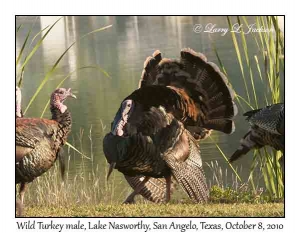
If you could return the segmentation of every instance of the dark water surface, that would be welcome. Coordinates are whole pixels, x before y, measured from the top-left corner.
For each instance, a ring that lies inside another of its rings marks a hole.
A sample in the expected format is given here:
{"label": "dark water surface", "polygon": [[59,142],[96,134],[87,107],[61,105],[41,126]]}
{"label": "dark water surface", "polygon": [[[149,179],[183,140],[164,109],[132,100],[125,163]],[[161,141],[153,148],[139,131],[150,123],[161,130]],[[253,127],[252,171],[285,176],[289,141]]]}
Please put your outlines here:
{"label": "dark water surface", "polygon": [[[134,90],[136,89],[140,78],[145,58],[153,53],[156,49],[160,49],[165,57],[179,58],[181,48],[188,47],[205,54],[210,61],[218,63],[212,44],[214,43],[228,73],[228,77],[236,92],[242,96],[246,96],[244,85],[230,34],[214,33],[194,33],[193,28],[196,23],[204,26],[210,23],[215,24],[219,28],[228,28],[226,17],[214,17],[210,16],[194,17],[165,17],[161,16],[153,17],[142,16],[138,17],[122,16],[115,17],[107,16],[89,16],[73,17],[69,16],[64,18],[54,27],[31,60],[26,68],[22,87],[23,95],[23,110],[26,107],[31,97],[51,67],[72,42],[78,41],[81,36],[98,28],[112,24],[112,28],[87,36],[72,47],[61,61],[58,67],[26,114],[26,116],[35,117],[40,116],[49,98],[50,94],[64,77],[80,67],[97,65],[107,71],[112,78],[108,78],[96,69],[84,69],[73,73],[63,86],[72,88],[78,99],[66,102],[72,114],[73,120],[72,132],[68,141],[91,157],[92,150],[94,161],[82,159],[79,154],[75,154],[70,165],[69,177],[71,180],[84,160],[84,169],[89,172],[96,165],[103,169],[103,179],[105,179],[106,162],[102,150],[102,139],[110,128],[110,124],[122,100]],[[240,139],[247,130],[248,126],[241,115],[243,110],[239,108],[239,114],[236,119],[236,130],[234,134],[230,135],[214,132],[213,138],[228,157],[237,148]],[[33,24],[32,35],[54,22],[59,17],[18,17],[17,26],[23,23],[23,28],[17,33],[16,46],[18,55],[29,29]],[[218,161],[224,172],[228,168],[228,174],[232,173],[229,167],[212,141],[209,138],[201,143],[201,151],[204,162]],[[240,175],[245,179],[248,177],[252,158],[250,154],[239,161],[236,165],[244,164]],[[259,52],[256,45],[250,34],[246,36],[252,62],[254,55]],[[257,85],[257,93],[261,106],[265,105],[264,98],[263,85]],[[208,180],[214,179],[210,170],[206,165],[205,169]],[[254,72],[255,82],[260,82],[258,75]],[[91,128],[92,146],[88,136]],[[49,118],[50,114],[48,110],[44,117]],[[117,179],[123,179],[121,175],[116,174]],[[83,132],[82,143],[80,143],[81,132]],[[227,182],[231,183],[231,175],[230,175]],[[127,187],[126,182],[120,184]],[[255,20],[248,17],[250,22]]]}

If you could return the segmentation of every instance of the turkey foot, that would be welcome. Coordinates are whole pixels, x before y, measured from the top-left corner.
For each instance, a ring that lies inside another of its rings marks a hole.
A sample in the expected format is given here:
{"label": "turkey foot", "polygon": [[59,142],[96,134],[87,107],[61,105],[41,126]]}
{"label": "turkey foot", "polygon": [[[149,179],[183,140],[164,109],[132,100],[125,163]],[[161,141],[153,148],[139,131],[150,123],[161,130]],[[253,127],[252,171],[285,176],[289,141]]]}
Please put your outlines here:
{"label": "turkey foot", "polygon": [[144,179],[135,189],[126,199],[123,203],[124,204],[134,204],[135,200],[134,202],[134,197],[141,191],[144,186],[148,181],[151,178],[149,177],[145,177]]}
{"label": "turkey foot", "polygon": [[26,187],[26,183],[22,183],[21,182],[19,191],[20,199],[21,200],[16,200],[16,205],[18,216],[22,216],[23,212],[24,200],[24,196]]}

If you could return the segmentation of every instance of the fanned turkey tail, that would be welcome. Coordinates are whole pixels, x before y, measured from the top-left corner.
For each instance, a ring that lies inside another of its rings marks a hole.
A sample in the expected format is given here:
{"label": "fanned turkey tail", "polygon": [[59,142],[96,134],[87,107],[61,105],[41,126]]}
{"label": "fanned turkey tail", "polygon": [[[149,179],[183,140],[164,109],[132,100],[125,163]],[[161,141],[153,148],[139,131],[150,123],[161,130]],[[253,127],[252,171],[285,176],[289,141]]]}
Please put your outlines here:
{"label": "fanned turkey tail", "polygon": [[203,130],[205,129],[210,130],[211,129],[220,131],[229,134],[235,130],[233,119],[237,112],[237,108],[233,100],[235,95],[224,74],[219,70],[218,66],[211,62],[207,62],[207,58],[202,53],[197,53],[191,49],[187,48],[181,50],[181,57],[180,61],[162,58],[160,51],[155,51],[152,57],[148,57],[145,62],[140,84],[141,88],[146,86],[155,85],[173,87],[183,89],[193,101],[196,107],[196,111],[192,110],[191,112],[196,112],[196,116],[192,116],[193,120],[185,123],[186,128],[194,135],[198,135],[200,139],[207,136],[208,131]]}
{"label": "fanned turkey tail", "polygon": [[207,58],[202,54],[189,49],[183,49],[181,52],[181,62],[185,68],[182,68],[190,74],[190,76],[187,80],[185,89],[190,92],[192,97],[200,106],[201,111],[203,112],[203,116],[200,116],[204,128],[217,130],[228,134],[233,132],[235,128],[233,118],[237,113],[237,108],[233,100],[235,95],[233,90],[230,86],[226,77],[215,64],[211,62],[207,62]]}

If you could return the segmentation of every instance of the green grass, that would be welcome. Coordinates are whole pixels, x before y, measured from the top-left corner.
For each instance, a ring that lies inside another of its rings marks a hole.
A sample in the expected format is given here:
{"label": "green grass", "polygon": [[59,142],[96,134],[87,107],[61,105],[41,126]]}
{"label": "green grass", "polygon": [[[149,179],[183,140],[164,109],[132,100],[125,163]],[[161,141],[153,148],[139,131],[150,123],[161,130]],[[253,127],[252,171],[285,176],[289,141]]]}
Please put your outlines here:
{"label": "green grass", "polygon": [[158,217],[186,217],[190,216],[197,217],[284,217],[284,205],[281,203],[270,203],[268,204],[159,204],[142,204],[124,205],[120,204],[116,205],[111,205],[101,204],[93,206],[79,205],[52,207],[39,206],[27,207],[25,213],[24,217],[37,217],[41,216],[54,217]]}

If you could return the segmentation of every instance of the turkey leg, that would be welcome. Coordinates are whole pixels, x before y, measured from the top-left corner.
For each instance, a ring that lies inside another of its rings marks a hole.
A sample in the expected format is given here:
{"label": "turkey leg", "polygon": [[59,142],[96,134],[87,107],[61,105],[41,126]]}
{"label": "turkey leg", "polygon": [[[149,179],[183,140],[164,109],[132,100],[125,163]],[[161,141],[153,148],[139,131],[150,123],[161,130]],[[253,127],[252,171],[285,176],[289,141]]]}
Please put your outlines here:
{"label": "turkey leg", "polygon": [[165,177],[166,181],[166,202],[167,204],[170,200],[171,194],[171,176],[167,176]]}
{"label": "turkey leg", "polygon": [[21,182],[19,191],[21,203],[23,206],[24,200],[24,196],[26,187],[26,183],[22,183]]}
{"label": "turkey leg", "polygon": [[[16,204],[17,216],[22,216],[23,204],[22,206],[21,200],[20,200],[16,198]],[[20,189],[21,191],[21,187],[20,185]],[[20,196],[20,191],[19,194]]]}
{"label": "turkey leg", "polygon": [[151,178],[147,176],[144,179],[135,189],[126,199],[123,203],[124,204],[133,204],[134,202],[134,197],[141,191],[144,186],[148,181]]}
{"label": "turkey leg", "polygon": [[20,201],[21,200],[16,200],[16,205],[18,216],[22,216],[23,205],[22,204]]}

